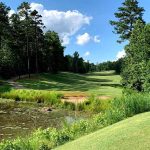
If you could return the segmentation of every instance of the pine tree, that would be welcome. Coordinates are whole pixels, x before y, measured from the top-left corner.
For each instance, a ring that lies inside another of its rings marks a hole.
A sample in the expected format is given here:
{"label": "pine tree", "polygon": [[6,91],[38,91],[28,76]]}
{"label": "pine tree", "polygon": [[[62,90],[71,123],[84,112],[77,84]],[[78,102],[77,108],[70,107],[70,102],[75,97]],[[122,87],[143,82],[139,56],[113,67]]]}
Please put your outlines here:
{"label": "pine tree", "polygon": [[39,43],[38,45],[39,40],[38,40],[41,35],[42,34],[43,34],[42,30],[39,30],[44,28],[44,23],[43,25],[41,18],[43,17],[37,13],[39,12],[35,10],[31,12],[31,16],[33,21],[32,22],[32,23],[34,27],[34,44],[36,59],[35,57],[36,71],[37,74],[39,70],[38,63],[38,59],[39,47]]}
{"label": "pine tree", "polygon": [[30,15],[31,11],[30,8],[30,4],[28,2],[24,2],[18,7],[19,15],[23,18],[22,22],[22,26],[25,30],[26,44],[27,60],[27,68],[29,77],[30,79],[30,70],[31,72],[30,67],[30,55],[31,53],[29,47],[30,49],[29,40],[29,34],[31,33],[29,33],[31,25],[31,19]]}
{"label": "pine tree", "polygon": [[11,9],[4,4],[5,3],[0,2],[0,50],[2,47],[2,43],[5,38],[6,38],[9,33],[8,34],[9,28],[9,19],[8,14],[10,10]]}
{"label": "pine tree", "polygon": [[136,23],[130,39],[129,44],[125,47],[126,55],[124,67],[122,76],[123,78],[123,83],[126,87],[139,91],[150,91],[150,76],[149,78],[150,70],[150,29],[150,25],[144,25],[143,22],[139,21],[136,22],[138,23]]}
{"label": "pine tree", "polygon": [[137,20],[142,20],[140,21],[144,22],[142,18],[144,10],[144,8],[143,7],[139,7],[138,5],[138,1],[136,0],[124,0],[126,1],[122,3],[122,7],[120,7],[118,8],[118,12],[115,13],[115,17],[119,20],[115,21],[110,21],[110,23],[113,27],[114,25],[114,33],[118,34],[120,35],[119,39],[120,38],[117,42],[120,42],[118,43],[125,41],[125,40],[129,40],[130,37],[135,24]]}

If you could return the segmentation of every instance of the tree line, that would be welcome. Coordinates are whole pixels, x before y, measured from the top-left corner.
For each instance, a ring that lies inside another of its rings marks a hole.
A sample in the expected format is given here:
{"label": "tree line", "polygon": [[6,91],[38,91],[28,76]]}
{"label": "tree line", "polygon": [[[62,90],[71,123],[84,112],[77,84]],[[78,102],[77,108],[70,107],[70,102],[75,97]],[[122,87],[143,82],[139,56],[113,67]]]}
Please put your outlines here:
{"label": "tree line", "polygon": [[121,58],[115,61],[108,61],[96,64],[96,70],[97,72],[102,71],[106,71],[113,70],[117,73],[115,74],[120,74],[122,71],[122,67],[124,60],[124,58]]}
{"label": "tree line", "polygon": [[79,56],[78,52],[75,52],[73,56],[68,55],[64,56],[65,47],[61,44],[62,42],[59,37],[57,33],[53,31],[48,31],[44,34],[43,30],[45,27],[42,21],[42,17],[36,9],[32,11],[29,2],[24,2],[17,8],[17,12],[9,16],[10,8],[4,4],[5,3],[0,2],[0,76],[5,78],[9,78],[13,76],[19,76],[23,74],[28,74],[30,78],[30,73],[34,73],[47,72],[56,73],[59,71],[69,71],[77,73],[84,73],[88,72],[92,70],[93,64],[84,61],[82,57]]}

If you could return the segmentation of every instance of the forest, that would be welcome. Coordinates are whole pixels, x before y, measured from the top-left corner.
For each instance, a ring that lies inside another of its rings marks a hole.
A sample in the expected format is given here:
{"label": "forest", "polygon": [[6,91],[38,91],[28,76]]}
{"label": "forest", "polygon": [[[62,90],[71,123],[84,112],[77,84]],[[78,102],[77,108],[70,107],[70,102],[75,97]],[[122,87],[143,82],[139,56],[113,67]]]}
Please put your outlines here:
{"label": "forest", "polygon": [[2,1],[0,4],[0,21],[1,19],[0,26],[0,75],[5,78],[9,78],[13,76],[19,76],[23,74],[29,74],[34,73],[47,72],[56,73],[59,71],[69,71],[77,73],[85,73],[90,71],[94,69],[94,64],[84,61],[82,57],[80,57],[78,52],[75,52],[72,57],[71,55],[64,56],[65,47],[63,46],[58,34],[54,31],[50,31],[44,32],[45,25],[42,22],[42,17],[36,10],[32,11],[28,2],[23,2],[17,9],[18,13],[9,16],[10,7],[6,6]]}

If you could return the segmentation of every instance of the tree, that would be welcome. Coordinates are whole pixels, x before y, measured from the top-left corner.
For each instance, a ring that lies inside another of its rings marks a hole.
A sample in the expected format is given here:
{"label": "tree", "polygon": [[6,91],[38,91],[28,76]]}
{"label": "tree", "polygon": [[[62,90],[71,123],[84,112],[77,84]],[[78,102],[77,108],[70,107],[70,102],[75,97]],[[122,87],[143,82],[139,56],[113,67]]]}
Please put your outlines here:
{"label": "tree", "polygon": [[26,58],[26,56],[23,56],[26,54],[24,50],[24,39],[25,35],[24,31],[22,27],[20,18],[18,14],[13,14],[10,18],[11,35],[11,41],[10,39],[11,43],[10,41],[11,45],[10,43],[11,50],[15,57],[15,61],[14,64],[15,62],[14,68],[15,66],[16,73],[19,77],[20,79],[20,76],[24,69],[25,68],[24,61]]}
{"label": "tree", "polygon": [[42,16],[38,14],[37,10],[31,11],[29,2],[23,2],[18,8],[18,12],[10,16],[8,15],[10,8],[6,6],[2,3],[0,3],[0,76],[7,78],[18,75],[19,77],[23,74],[28,74],[30,78],[30,73],[47,72],[56,73],[59,71],[69,71],[79,73],[85,73],[89,71],[91,66],[90,62],[85,62],[82,57],[79,57],[79,55],[76,51],[73,57],[69,55],[64,57],[64,51],[65,47],[62,46],[61,41],[58,34],[53,31],[49,31],[44,34],[43,30],[44,26],[42,22]]}
{"label": "tree", "polygon": [[47,66],[48,64],[48,71],[50,71],[54,73],[56,73],[61,70],[62,70],[63,66],[61,65],[63,65],[64,55],[64,48],[66,48],[62,46],[60,39],[57,33],[53,31],[49,31],[45,33],[45,47],[46,59],[48,63]]}
{"label": "tree", "polygon": [[2,41],[3,43],[2,39],[3,40],[8,36],[9,32],[8,33],[9,29],[9,20],[8,13],[10,10],[10,8],[6,6],[5,5],[4,3],[0,2],[0,50],[2,47]]}
{"label": "tree", "polygon": [[66,55],[64,58],[64,71],[68,71],[72,72],[73,70],[73,65],[72,67],[73,63],[73,57],[70,55]]}
{"label": "tree", "polygon": [[120,40],[118,40],[118,42],[122,42],[126,40],[130,40],[129,39],[134,28],[134,24],[135,24],[137,20],[141,20],[144,24],[144,22],[142,18],[144,10],[144,8],[143,7],[139,7],[138,5],[138,1],[136,0],[124,0],[126,1],[122,3],[123,6],[118,8],[118,12],[115,13],[115,17],[119,20],[115,21],[110,21],[110,23],[113,27],[114,25],[114,31],[115,33],[120,35]]}
{"label": "tree", "polygon": [[31,21],[30,15],[31,11],[30,8],[30,4],[28,2],[24,2],[18,7],[19,15],[23,18],[22,25],[22,26],[25,30],[26,44],[27,59],[27,66],[29,77],[30,79],[30,53],[29,46],[30,48],[29,43],[29,36],[30,32],[29,34]]}
{"label": "tree", "polygon": [[32,22],[32,23],[34,27],[34,42],[35,48],[34,46],[35,50],[36,59],[34,60],[36,60],[35,64],[36,62],[36,72],[37,74],[39,70],[38,65],[38,59],[39,47],[39,43],[38,45],[39,40],[38,40],[43,33],[42,30],[39,30],[44,28],[44,23],[43,25],[41,18],[43,17],[37,13],[39,12],[35,10],[31,12],[31,16],[33,21]]}
{"label": "tree", "polygon": [[4,78],[10,78],[13,74],[14,76],[14,63],[15,59],[14,58],[14,54],[10,51],[12,50],[8,47],[7,43],[4,47],[3,45],[3,48],[0,49],[0,75]]}
{"label": "tree", "polygon": [[143,24],[143,22],[139,20],[135,25],[135,26],[128,44],[125,48],[126,54],[123,72],[122,74],[123,80],[123,84],[125,87],[133,89],[139,91],[150,91],[150,75],[149,77],[150,71],[150,29],[150,25],[147,25]]}
{"label": "tree", "polygon": [[76,51],[73,55],[73,72],[77,73],[78,71],[78,65],[79,57],[79,53]]}

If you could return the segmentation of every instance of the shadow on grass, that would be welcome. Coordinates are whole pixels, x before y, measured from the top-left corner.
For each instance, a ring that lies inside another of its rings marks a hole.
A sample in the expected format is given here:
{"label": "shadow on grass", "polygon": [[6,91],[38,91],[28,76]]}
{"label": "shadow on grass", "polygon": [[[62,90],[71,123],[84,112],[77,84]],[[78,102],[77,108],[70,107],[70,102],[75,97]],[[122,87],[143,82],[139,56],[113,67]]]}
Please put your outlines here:
{"label": "shadow on grass", "polygon": [[9,92],[12,88],[12,87],[9,83],[1,81],[0,82],[0,93]]}
{"label": "shadow on grass", "polygon": [[123,86],[120,84],[109,84],[105,83],[107,84],[101,84],[101,86],[108,86],[116,88],[121,88]]}
{"label": "shadow on grass", "polygon": [[[113,80],[108,79],[92,78],[91,75],[87,74],[87,75],[78,74],[63,72],[56,74],[51,74],[47,73],[41,74],[34,76],[30,79],[24,78],[26,79],[18,80],[25,88],[33,89],[46,90],[66,91],[82,91],[82,92],[97,88],[101,86],[106,86],[117,87],[121,85],[117,84],[113,84]],[[104,73],[108,76],[110,76],[110,72],[108,73]],[[95,73],[95,75],[99,76],[99,74],[103,74],[101,73]],[[92,73],[93,77],[94,75],[93,75],[94,73]]]}
{"label": "shadow on grass", "polygon": [[119,75],[115,73],[117,72],[113,71],[105,71],[103,72],[97,72],[91,73],[87,73],[87,75],[94,76],[110,76]]}

